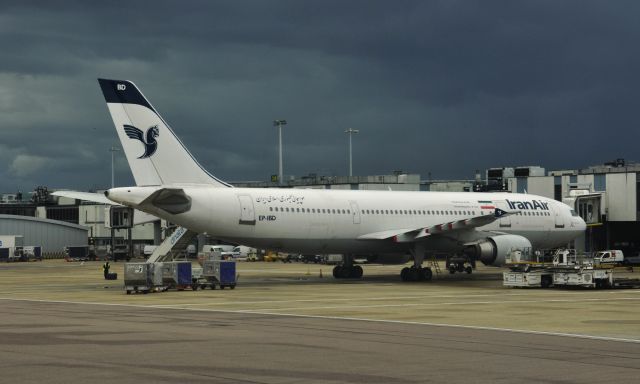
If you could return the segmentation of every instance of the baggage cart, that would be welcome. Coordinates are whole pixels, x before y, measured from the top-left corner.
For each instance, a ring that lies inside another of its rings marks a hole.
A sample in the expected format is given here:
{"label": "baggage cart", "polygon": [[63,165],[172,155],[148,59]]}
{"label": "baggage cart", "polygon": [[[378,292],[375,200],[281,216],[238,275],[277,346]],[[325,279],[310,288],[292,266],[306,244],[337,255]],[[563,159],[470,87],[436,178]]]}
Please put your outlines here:
{"label": "baggage cart", "polygon": [[201,279],[197,281],[202,289],[209,287],[215,290],[217,285],[221,289],[228,287],[233,290],[236,285],[236,262],[232,260],[205,260],[203,263]]}
{"label": "baggage cart", "polygon": [[162,269],[162,277],[163,279],[162,284],[166,287],[181,290],[188,288],[195,290],[198,288],[198,284],[193,284],[192,277],[191,261],[175,261],[173,262],[164,262]]}
{"label": "baggage cart", "polygon": [[[126,263],[124,267],[124,284],[127,295],[128,294],[141,292],[145,294],[151,292],[154,287],[153,280],[154,264],[146,263]],[[161,272],[160,274],[160,280],[162,277]]]}

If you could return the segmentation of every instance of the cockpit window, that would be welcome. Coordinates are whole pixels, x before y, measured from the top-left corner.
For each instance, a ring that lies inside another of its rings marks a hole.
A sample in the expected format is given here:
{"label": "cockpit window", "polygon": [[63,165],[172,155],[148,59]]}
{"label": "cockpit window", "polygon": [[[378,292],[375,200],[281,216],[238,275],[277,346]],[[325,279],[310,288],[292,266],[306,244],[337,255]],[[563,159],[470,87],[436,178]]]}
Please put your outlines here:
{"label": "cockpit window", "polygon": [[579,216],[578,215],[575,210],[572,209],[571,211],[571,215],[575,217]]}

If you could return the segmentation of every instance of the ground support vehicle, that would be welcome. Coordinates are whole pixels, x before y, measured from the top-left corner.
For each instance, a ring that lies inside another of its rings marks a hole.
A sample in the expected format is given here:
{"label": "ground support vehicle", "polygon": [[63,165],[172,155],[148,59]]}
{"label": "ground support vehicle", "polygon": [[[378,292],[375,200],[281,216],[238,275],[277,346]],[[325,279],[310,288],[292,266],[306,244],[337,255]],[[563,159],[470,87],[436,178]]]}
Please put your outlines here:
{"label": "ground support vehicle", "polygon": [[203,261],[201,278],[197,280],[197,284],[203,289],[207,288],[216,289],[216,287],[223,289],[227,287],[234,289],[237,283],[236,272],[236,262],[232,260],[217,260],[207,260]]}
{"label": "ground support vehicle", "polygon": [[613,273],[612,269],[586,268],[582,268],[578,269],[570,269],[553,271],[553,286],[578,286],[590,288],[610,288],[614,286]]}
{"label": "ground support vehicle", "polygon": [[142,292],[142,293],[146,294],[153,291],[162,285],[162,278],[161,263],[126,263],[124,267],[124,287],[127,294]]}
{"label": "ground support vehicle", "polygon": [[553,282],[553,272],[544,268],[537,268],[532,270],[514,270],[503,272],[503,285],[510,287],[536,287],[547,288],[551,286]]}

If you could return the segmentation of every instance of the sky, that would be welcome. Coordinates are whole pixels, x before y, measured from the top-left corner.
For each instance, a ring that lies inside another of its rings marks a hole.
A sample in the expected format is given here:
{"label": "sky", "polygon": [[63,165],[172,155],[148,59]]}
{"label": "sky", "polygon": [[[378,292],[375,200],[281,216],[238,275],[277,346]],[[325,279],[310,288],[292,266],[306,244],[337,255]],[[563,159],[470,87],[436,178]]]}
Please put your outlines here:
{"label": "sky", "polygon": [[[278,138],[273,119],[287,119],[283,132],[284,174],[302,176],[312,173],[333,176],[348,175],[348,127],[360,130],[353,138],[353,175],[380,175],[399,170],[437,179],[472,179],[476,171],[492,167],[538,165],[550,170],[582,168],[619,158],[640,161],[639,97],[640,81],[640,1],[456,1],[297,0],[285,1],[0,1],[0,193],[28,192],[39,186],[80,190],[105,189],[111,185],[111,146],[120,145],[96,78],[128,79],[134,81],[202,165],[213,174],[226,181],[267,181],[278,169]],[[123,186],[135,184],[122,153],[115,152],[115,185]]]}

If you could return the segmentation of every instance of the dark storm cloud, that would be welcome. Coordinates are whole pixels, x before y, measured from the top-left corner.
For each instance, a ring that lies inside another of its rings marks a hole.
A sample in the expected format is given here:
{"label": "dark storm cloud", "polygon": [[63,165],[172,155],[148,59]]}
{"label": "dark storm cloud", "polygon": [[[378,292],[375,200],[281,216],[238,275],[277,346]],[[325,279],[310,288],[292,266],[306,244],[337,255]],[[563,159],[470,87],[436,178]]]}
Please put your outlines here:
{"label": "dark storm cloud", "polygon": [[[347,127],[361,129],[354,139],[354,167],[357,174],[381,174],[400,169],[440,178],[471,178],[475,169],[506,165],[541,165],[549,169],[581,167],[621,157],[637,161],[639,61],[638,49],[640,5],[636,2],[472,1],[264,1],[44,2],[0,2],[0,43],[4,50],[0,66],[0,184],[5,192],[42,185],[75,188],[107,187],[110,182],[110,147],[118,141],[95,79],[99,76],[134,80],[199,160],[211,172],[227,180],[264,180],[277,170],[276,133],[270,122],[277,117],[289,120],[284,133],[285,173],[301,175],[311,172],[340,175],[347,173]],[[118,185],[132,182],[121,153],[116,160]]]}

